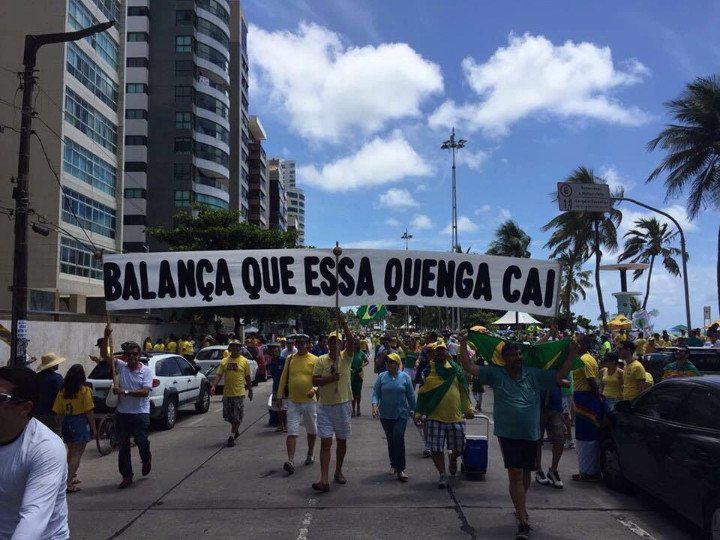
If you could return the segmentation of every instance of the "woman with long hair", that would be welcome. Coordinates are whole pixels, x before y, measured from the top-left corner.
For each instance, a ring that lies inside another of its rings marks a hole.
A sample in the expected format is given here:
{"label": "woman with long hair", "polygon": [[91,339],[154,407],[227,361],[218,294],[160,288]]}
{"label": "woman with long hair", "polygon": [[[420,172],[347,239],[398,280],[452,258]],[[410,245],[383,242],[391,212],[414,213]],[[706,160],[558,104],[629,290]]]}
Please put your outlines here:
{"label": "woman with long hair", "polygon": [[52,409],[61,419],[61,432],[67,448],[68,471],[66,492],[71,493],[80,491],[76,475],[87,443],[96,436],[96,428],[94,414],[94,407],[90,388],[86,384],[86,376],[82,364],[75,364],[69,368]]}

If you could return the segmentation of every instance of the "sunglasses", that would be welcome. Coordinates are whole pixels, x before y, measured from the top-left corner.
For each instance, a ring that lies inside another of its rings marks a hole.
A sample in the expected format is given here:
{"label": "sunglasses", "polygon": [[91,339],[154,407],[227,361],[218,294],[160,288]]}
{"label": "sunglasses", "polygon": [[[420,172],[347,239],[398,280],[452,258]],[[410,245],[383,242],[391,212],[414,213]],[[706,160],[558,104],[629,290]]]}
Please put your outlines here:
{"label": "sunglasses", "polygon": [[18,403],[26,401],[27,400],[21,399],[23,398],[16,397],[10,394],[4,393],[0,393],[0,403],[9,402],[14,402]]}

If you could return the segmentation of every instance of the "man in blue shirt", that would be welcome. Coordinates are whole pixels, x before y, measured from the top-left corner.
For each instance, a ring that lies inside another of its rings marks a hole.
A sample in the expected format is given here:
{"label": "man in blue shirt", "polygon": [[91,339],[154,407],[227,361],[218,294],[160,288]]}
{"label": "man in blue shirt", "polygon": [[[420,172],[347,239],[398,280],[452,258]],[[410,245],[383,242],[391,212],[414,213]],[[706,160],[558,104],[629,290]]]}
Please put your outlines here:
{"label": "man in blue shirt", "polygon": [[65,358],[59,356],[54,353],[49,353],[42,356],[41,360],[41,364],[37,369],[40,388],[40,397],[35,409],[34,414],[35,418],[41,422],[55,433],[59,435],[60,429],[58,418],[52,410],[57,394],[61,387],[63,382],[63,378],[58,372],[59,364],[65,361]]}
{"label": "man in blue shirt", "polygon": [[516,540],[526,540],[529,536],[529,518],[526,506],[526,496],[530,483],[530,473],[537,468],[537,447],[540,436],[540,407],[542,391],[560,385],[567,375],[577,354],[577,345],[572,341],[566,359],[558,371],[524,367],[519,344],[506,342],[501,352],[505,367],[479,366],[471,364],[467,348],[467,332],[463,332],[460,337],[460,347],[459,358],[465,371],[478,378],[481,384],[492,386],[494,391],[494,432],[500,443],[509,480],[509,489],[519,523]]}

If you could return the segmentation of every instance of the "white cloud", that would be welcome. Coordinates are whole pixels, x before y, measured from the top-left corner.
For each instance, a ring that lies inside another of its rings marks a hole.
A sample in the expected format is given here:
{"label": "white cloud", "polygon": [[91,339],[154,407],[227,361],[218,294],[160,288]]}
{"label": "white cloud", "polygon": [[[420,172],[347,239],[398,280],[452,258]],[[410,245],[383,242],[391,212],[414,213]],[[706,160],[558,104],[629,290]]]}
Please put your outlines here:
{"label": "white cloud", "polygon": [[497,49],[487,62],[479,64],[471,57],[463,59],[462,66],[468,83],[479,97],[479,102],[458,105],[452,100],[446,101],[431,116],[429,122],[432,127],[463,126],[472,131],[482,130],[489,135],[506,135],[513,124],[528,116],[552,115],[562,118],[590,118],[615,124],[637,126],[648,120],[648,114],[636,107],[626,107],[610,94],[613,89],[638,84],[650,71],[637,60],[629,60],[621,66],[614,65],[610,48],[586,42],[576,43],[568,41],[561,45],[555,45],[543,36],[534,36],[527,33],[521,36],[510,34],[508,46]]}
{"label": "white cloud", "polygon": [[[667,223],[669,231],[673,232],[677,231],[677,227],[667,218],[661,215],[651,211],[640,211],[632,209],[632,203],[628,203],[622,202],[619,207],[622,212],[623,217],[619,229],[618,239],[619,243],[625,242],[621,238],[627,231],[634,228],[635,221],[639,219],[646,219],[655,218],[662,223]],[[685,233],[695,231],[699,228],[696,223],[689,220],[685,207],[676,204],[660,209],[670,215],[677,220]],[[675,245],[679,248],[679,236]]]}
{"label": "white cloud", "polygon": [[394,227],[398,227],[400,226],[400,222],[397,219],[393,218],[389,218],[385,220],[385,223],[389,226]]}
{"label": "white cloud", "polygon": [[297,172],[299,182],[327,191],[336,192],[381,185],[399,180],[408,176],[427,176],[432,172],[430,167],[424,160],[410,145],[399,132],[395,132],[389,139],[376,138],[367,143],[354,154],[341,158],[334,162],[326,164],[319,170],[313,165],[299,167]]}
{"label": "white cloud", "polygon": [[415,186],[415,190],[418,192],[423,192],[428,190],[429,189],[427,185],[420,183]]}
{"label": "white cloud", "polygon": [[484,204],[483,206],[478,209],[474,210],[475,215],[478,215],[489,212],[492,208],[490,204]]}
{"label": "white cloud", "polygon": [[499,220],[504,221],[508,221],[506,220],[511,219],[511,212],[508,210],[504,208],[499,208],[498,216]]}
{"label": "white cloud", "polygon": [[465,165],[471,169],[480,169],[482,165],[486,162],[490,155],[490,153],[483,150],[479,150],[476,152],[471,152],[464,149],[457,154],[457,165]]}
{"label": "white cloud", "polygon": [[415,215],[410,224],[412,229],[421,230],[427,230],[433,228],[432,222],[428,216],[420,214]]}
{"label": "white cloud", "polygon": [[375,239],[371,240],[352,241],[344,243],[342,247],[350,249],[377,249],[398,248],[400,244],[400,240],[390,239]]}
{"label": "white cloud", "polygon": [[301,23],[296,32],[282,31],[273,32],[251,25],[249,35],[249,56],[253,64],[254,74],[252,80],[267,91],[270,101],[280,107],[286,115],[291,128],[303,137],[337,142],[352,129],[358,129],[365,134],[371,134],[381,129],[388,121],[406,118],[415,118],[421,115],[420,104],[430,96],[443,90],[443,81],[439,66],[425,59],[405,43],[386,43],[375,46],[352,47],[342,44],[341,36],[317,24]]}
{"label": "white cloud", "polygon": [[391,209],[403,209],[418,206],[419,204],[408,190],[399,188],[392,188],[384,193],[379,195],[378,200],[378,206]]}
{"label": "white cloud", "polygon": [[[459,216],[457,220],[457,227],[458,233],[463,233],[474,232],[478,230],[478,226],[469,218],[465,216]],[[452,225],[450,222],[442,231],[442,233],[448,235],[452,234]]]}
{"label": "white cloud", "polygon": [[619,173],[616,167],[612,164],[610,165],[602,165],[598,171],[598,176],[606,180],[609,186],[611,191],[622,189],[626,192],[632,188],[634,184],[624,179]]}

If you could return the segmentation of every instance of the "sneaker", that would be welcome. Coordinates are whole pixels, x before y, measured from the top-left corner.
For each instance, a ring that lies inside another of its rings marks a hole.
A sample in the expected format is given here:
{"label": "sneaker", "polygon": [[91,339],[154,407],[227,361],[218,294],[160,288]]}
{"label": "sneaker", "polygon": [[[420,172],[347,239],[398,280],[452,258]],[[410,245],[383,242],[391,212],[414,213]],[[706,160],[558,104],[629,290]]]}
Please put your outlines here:
{"label": "sneaker", "polygon": [[567,441],[565,445],[565,449],[573,449],[575,448],[575,444],[574,441],[570,440],[568,441]]}
{"label": "sneaker", "polygon": [[564,488],[563,487],[563,483],[560,478],[557,470],[549,469],[547,473],[547,478],[551,486],[560,489]]}
{"label": "sneaker", "polygon": [[235,445],[235,441],[234,437],[230,436],[227,441],[227,445],[228,447],[232,447]]}
{"label": "sneaker", "polygon": [[446,475],[442,474],[439,475],[439,480],[438,487],[441,489],[445,489],[448,487],[448,483]]}
{"label": "sneaker", "polygon": [[121,482],[117,487],[119,488],[117,489],[123,489],[128,487],[133,484],[133,480],[132,476],[128,476],[130,477],[124,477]]}
{"label": "sneaker", "polygon": [[288,475],[292,475],[295,471],[295,467],[290,461],[284,463],[283,468],[288,474]]}
{"label": "sneaker", "polygon": [[423,457],[427,458],[431,457],[432,454],[430,450],[429,449],[425,449],[423,452]]}
{"label": "sneaker", "polygon": [[551,484],[551,480],[547,478],[543,471],[538,469],[535,473],[535,480],[538,484],[543,485],[549,485]]}
{"label": "sneaker", "polygon": [[407,474],[403,471],[398,471],[397,474],[397,479],[402,482],[407,482],[409,478]]}
{"label": "sneaker", "polygon": [[526,524],[520,523],[515,537],[516,540],[528,540],[530,533],[530,528],[529,524],[525,523]]}
{"label": "sneaker", "polygon": [[147,476],[151,471],[151,458],[148,458],[142,465],[142,474],[143,476]]}
{"label": "sneaker", "polygon": [[307,455],[304,463],[307,467],[307,465],[312,465],[315,461],[315,459],[313,455]]}
{"label": "sneaker", "polygon": [[240,434],[238,433],[240,432],[235,432],[233,435],[234,439],[238,439]]}

